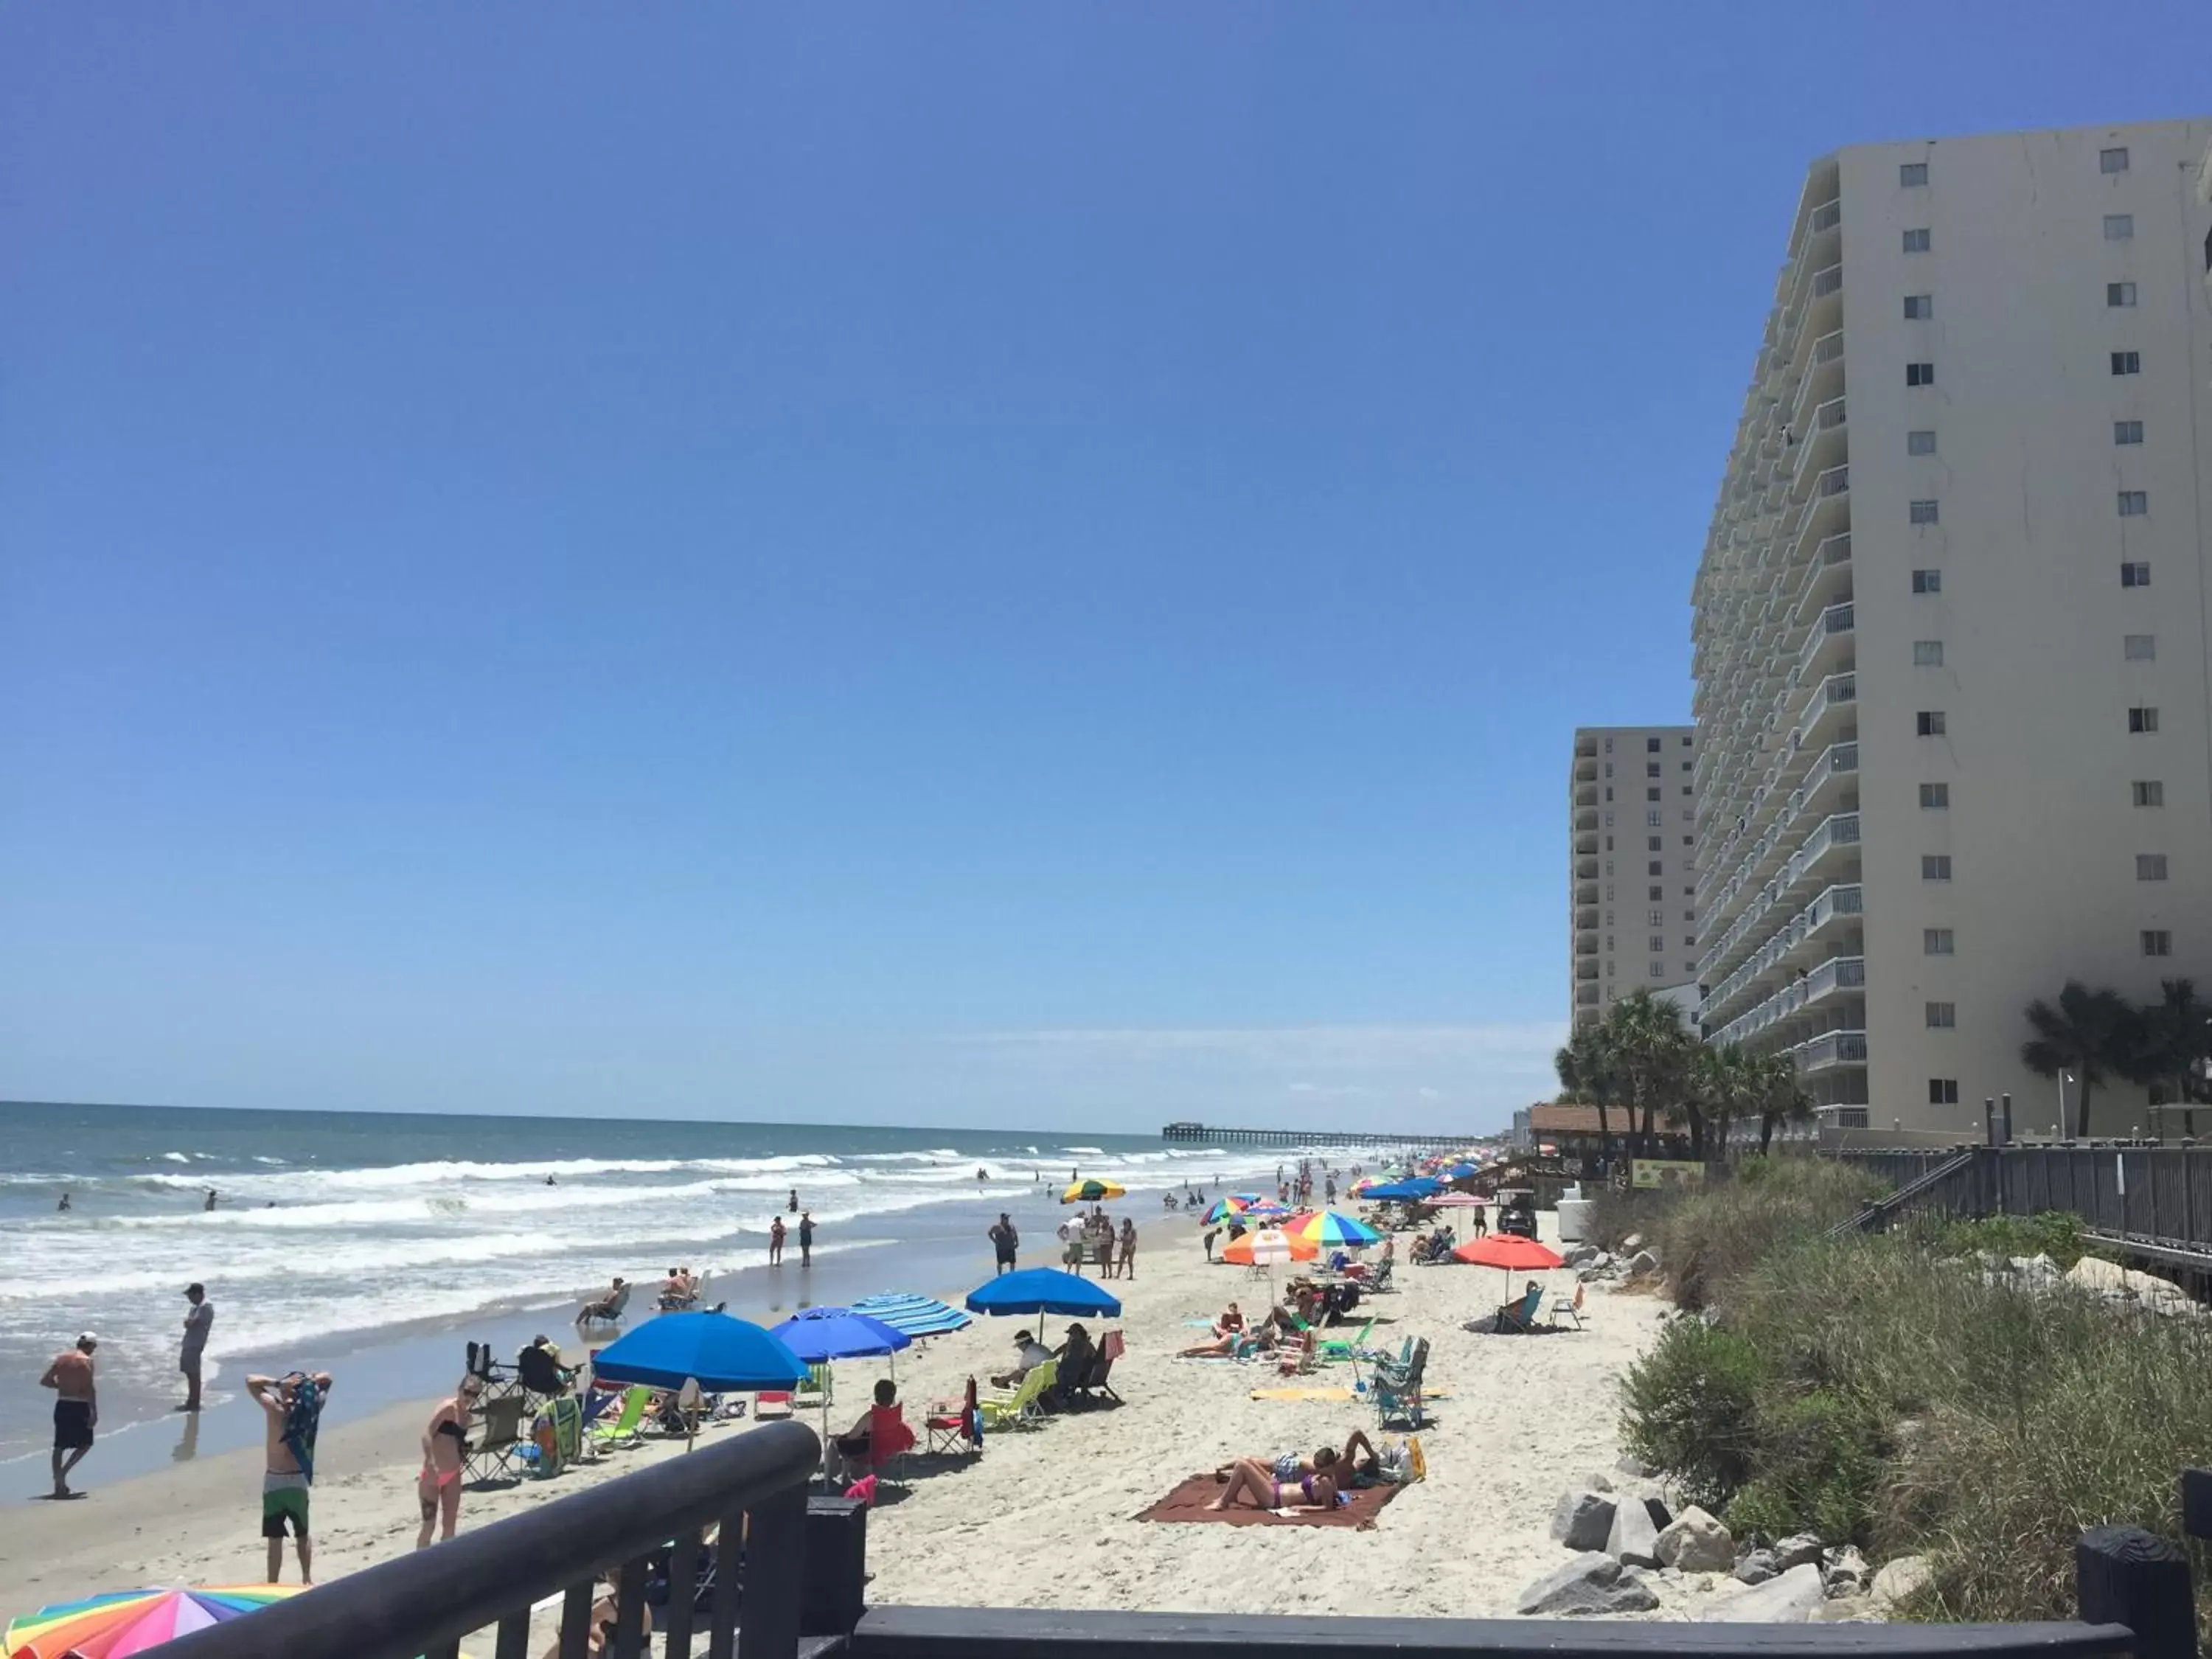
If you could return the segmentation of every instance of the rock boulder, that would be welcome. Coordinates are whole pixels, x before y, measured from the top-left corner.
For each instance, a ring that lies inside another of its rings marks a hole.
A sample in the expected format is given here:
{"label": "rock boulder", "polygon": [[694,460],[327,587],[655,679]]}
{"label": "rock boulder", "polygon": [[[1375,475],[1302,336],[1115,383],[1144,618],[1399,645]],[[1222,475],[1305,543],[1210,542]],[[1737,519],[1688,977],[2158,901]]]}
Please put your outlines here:
{"label": "rock boulder", "polygon": [[1678,1568],[1686,1572],[1729,1572],[1735,1565],[1734,1540],[1725,1526],[1701,1508],[1691,1505],[1658,1533],[1655,1547],[1662,1565]]}
{"label": "rock boulder", "polygon": [[1893,1559],[1875,1572],[1871,1585],[1871,1599],[1877,1607],[1886,1611],[1929,1583],[1933,1575],[1927,1557],[1921,1555],[1908,1555]]}
{"label": "rock boulder", "polygon": [[1644,1503],[1632,1500],[1617,1504],[1604,1552],[1622,1564],[1653,1567],[1659,1565],[1656,1550],[1657,1531]]}
{"label": "rock boulder", "polygon": [[1737,1581],[1748,1585],[1756,1585],[1765,1583],[1778,1576],[1778,1569],[1772,1552],[1765,1549],[1753,1549],[1735,1565],[1732,1575]]}
{"label": "rock boulder", "polygon": [[1819,1567],[1808,1562],[1791,1568],[1771,1580],[1699,1610],[1700,1620],[1723,1622],[1787,1623],[1802,1622],[1826,1601]]}
{"label": "rock boulder", "polygon": [[1583,1489],[1565,1492],[1555,1508],[1550,1527],[1551,1535],[1571,1550],[1580,1552],[1601,1552],[1606,1548],[1614,1522],[1617,1504],[1613,1498],[1598,1491]]}
{"label": "rock boulder", "polygon": [[1659,1596],[1638,1579],[1623,1576],[1620,1564],[1609,1555],[1592,1552],[1579,1553],[1559,1568],[1525,1587],[1516,1601],[1516,1611],[1523,1615],[1574,1616],[1650,1611],[1659,1606]]}
{"label": "rock boulder", "polygon": [[1771,1553],[1778,1573],[1786,1572],[1802,1565],[1810,1564],[1818,1566],[1822,1559],[1822,1548],[1820,1539],[1810,1534],[1798,1534],[1781,1540],[1772,1547]]}
{"label": "rock boulder", "polygon": [[1659,1265],[1657,1258],[1649,1249],[1637,1252],[1627,1264],[1626,1273],[1630,1279],[1640,1278],[1656,1272]]}

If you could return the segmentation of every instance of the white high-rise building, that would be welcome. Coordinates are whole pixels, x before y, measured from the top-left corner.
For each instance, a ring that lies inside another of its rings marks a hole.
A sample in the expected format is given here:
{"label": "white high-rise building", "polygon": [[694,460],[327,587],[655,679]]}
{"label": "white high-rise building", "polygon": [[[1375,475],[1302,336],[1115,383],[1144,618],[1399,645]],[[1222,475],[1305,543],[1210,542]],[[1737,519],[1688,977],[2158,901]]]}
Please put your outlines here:
{"label": "white high-rise building", "polygon": [[[1811,166],[1694,589],[1700,1018],[1710,1038],[1793,1048],[1831,1121],[1978,1132],[1984,1097],[2012,1093],[2016,1132],[2055,1127],[2060,1085],[2022,1064],[2026,1005],[2075,977],[2149,1002],[2168,976],[2212,986],[2212,688],[2208,688],[2206,536],[2212,520],[2212,119],[1850,147]],[[2149,1126],[2144,1091],[2111,1079],[2092,1102],[2097,1133]]]}
{"label": "white high-rise building", "polygon": [[1571,773],[1571,912],[1573,1018],[1577,1025],[1595,1022],[1613,1002],[1640,986],[1656,992],[1688,983],[1695,978],[1695,905],[1693,870],[1695,732],[1688,726],[1577,728]]}

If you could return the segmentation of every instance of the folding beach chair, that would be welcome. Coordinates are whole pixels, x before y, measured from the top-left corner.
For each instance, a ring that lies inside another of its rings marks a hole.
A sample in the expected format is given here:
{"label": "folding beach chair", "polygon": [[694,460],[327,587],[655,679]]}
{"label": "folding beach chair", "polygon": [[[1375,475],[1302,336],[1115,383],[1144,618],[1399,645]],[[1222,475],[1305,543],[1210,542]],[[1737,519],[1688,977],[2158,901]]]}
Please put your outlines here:
{"label": "folding beach chair", "polygon": [[1033,1426],[1043,1420],[1042,1397],[1057,1381],[1058,1360],[1050,1358],[1031,1368],[1023,1378],[1020,1385],[1010,1396],[981,1398],[978,1407],[987,1427]]}
{"label": "folding beach chair", "polygon": [[603,1447],[629,1446],[641,1443],[640,1425],[653,1391],[646,1385],[635,1385],[626,1390],[619,1414],[612,1424],[603,1421],[595,1422],[590,1426],[593,1444]]}
{"label": "folding beach chair", "polygon": [[807,1379],[793,1392],[792,1402],[795,1407],[826,1411],[832,1405],[833,1381],[831,1365],[825,1362],[809,1365]]}
{"label": "folding beach chair", "polygon": [[972,1374],[968,1378],[963,1399],[957,1401],[939,1401],[931,1406],[924,1417],[928,1454],[961,1454],[981,1449],[980,1441],[971,1437],[969,1431],[978,1409],[978,1389]]}
{"label": "folding beach chair", "polygon": [[1578,1331],[1585,1328],[1582,1316],[1585,1290],[1584,1285],[1577,1281],[1571,1297],[1564,1291],[1554,1291],[1547,1310],[1548,1324],[1556,1329],[1563,1316],[1572,1321],[1574,1328]]}
{"label": "folding beach chair", "polygon": [[757,1422],[793,1418],[793,1395],[787,1390],[760,1391],[756,1394],[753,1413]]}
{"label": "folding beach chair", "polygon": [[480,1399],[466,1426],[470,1431],[469,1448],[464,1456],[464,1480],[472,1486],[510,1476],[512,1460],[519,1454],[526,1408],[526,1398],[518,1391]]}

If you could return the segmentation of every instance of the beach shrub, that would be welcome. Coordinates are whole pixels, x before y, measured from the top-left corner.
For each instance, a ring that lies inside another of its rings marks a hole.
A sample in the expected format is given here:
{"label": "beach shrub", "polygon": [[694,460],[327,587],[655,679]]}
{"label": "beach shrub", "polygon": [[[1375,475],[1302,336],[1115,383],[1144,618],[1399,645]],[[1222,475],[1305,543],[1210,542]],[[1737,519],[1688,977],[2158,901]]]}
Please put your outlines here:
{"label": "beach shrub", "polygon": [[1856,1167],[1832,1160],[1802,1158],[1743,1159],[1735,1179],[1685,1195],[1659,1218],[1654,1230],[1655,1246],[1679,1307],[1694,1311],[1711,1304],[1717,1285],[1738,1279],[1790,1239],[1823,1232],[1851,1217],[1883,1190],[1881,1183]]}
{"label": "beach shrub", "polygon": [[1744,1339],[1693,1318],[1682,1318],[1668,1325],[1650,1351],[1630,1369],[1624,1381],[1623,1441],[1628,1449],[1648,1463],[1670,1472],[1687,1500],[1717,1511],[1752,1474],[1755,1438],[1753,1422],[1767,1370],[1758,1350]]}
{"label": "beach shrub", "polygon": [[1998,1216],[1973,1220],[1955,1220],[1941,1229],[1937,1245],[1947,1255],[1968,1255],[1986,1251],[2005,1258],[2048,1255],[2062,1271],[2073,1267],[2085,1252],[2081,1217],[2071,1212],[2052,1211],[2029,1217]]}
{"label": "beach shrub", "polygon": [[1884,1469],[1882,1420],[1864,1399],[1849,1390],[1822,1389],[1790,1395],[1771,1389],[1762,1393],[1756,1408],[1753,1427],[1756,1475],[1729,1500],[1724,1516],[1732,1532],[1773,1540],[1807,1531],[1831,1542],[1863,1541],[1868,1535]]}

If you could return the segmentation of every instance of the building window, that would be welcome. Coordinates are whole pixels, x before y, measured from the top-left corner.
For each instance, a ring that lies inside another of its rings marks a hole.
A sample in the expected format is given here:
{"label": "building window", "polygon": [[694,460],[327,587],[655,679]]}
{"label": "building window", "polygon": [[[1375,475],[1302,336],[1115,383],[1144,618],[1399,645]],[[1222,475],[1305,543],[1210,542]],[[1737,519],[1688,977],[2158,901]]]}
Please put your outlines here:
{"label": "building window", "polygon": [[1949,805],[1948,783],[1923,782],[1919,787],[1919,805],[1923,810],[1948,810]]}
{"label": "building window", "polygon": [[2150,564],[2147,562],[2124,562],[2120,565],[2121,584],[2124,588],[2147,587],[2151,585]]}
{"label": "building window", "polygon": [[[1613,837],[1608,834],[1605,838],[1605,849],[1608,852],[1614,851]],[[1610,872],[1610,860],[1608,860],[1608,872]]]}
{"label": "building window", "polygon": [[2116,446],[2136,446],[2143,443],[2143,422],[2139,420],[2123,420],[2114,422],[2114,442]]}
{"label": "building window", "polygon": [[1946,956],[1954,954],[1954,930],[1948,928],[1923,928],[1923,954],[1929,956]]}
{"label": "building window", "polygon": [[1913,644],[1913,665],[1940,667],[1944,665],[1943,645],[1942,641],[1915,641]]}
{"label": "building window", "polygon": [[2118,515],[2122,517],[2147,516],[2147,491],[2119,491],[2117,497]]}
{"label": "building window", "polygon": [[1936,568],[1917,568],[1911,571],[1911,592],[1916,594],[1935,594],[1942,592],[1942,571]]}
{"label": "building window", "polygon": [[1647,868],[1647,873],[1651,876],[1657,876],[1662,873],[1662,866],[1661,861],[1654,860],[1649,863]]}
{"label": "building window", "polygon": [[1662,746],[1662,739],[1656,737],[1646,739],[1647,752],[1655,753],[1660,752]]}
{"label": "building window", "polygon": [[1613,884],[1607,884],[1605,890],[1605,898],[1608,904],[1614,899],[1614,888]]}
{"label": "building window", "polygon": [[2172,953],[2172,936],[2169,930],[2160,929],[2142,930],[2140,936],[2142,954],[2147,957],[2170,957]]}
{"label": "building window", "polygon": [[2138,808],[2156,808],[2163,806],[2163,781],[2153,780],[2149,781],[2136,781],[2131,783],[2131,793],[2133,805]]}
{"label": "building window", "polygon": [[2137,305],[2136,284],[2130,281],[2107,283],[2106,287],[2106,305],[2113,308],[2132,308]]}
{"label": "building window", "polygon": [[1664,978],[1664,965],[1662,962],[1654,961],[1649,964],[1648,976],[1656,980]]}
{"label": "building window", "polygon": [[2136,878],[2139,882],[2150,881],[2165,881],[2167,878],[2167,856],[2162,854],[2137,854],[2136,857]]}
{"label": "building window", "polygon": [[2148,661],[2156,659],[2155,636],[2151,635],[2128,635],[2124,637],[2124,659],[2132,661]]}
{"label": "building window", "polygon": [[1613,751],[1613,738],[1608,735],[1604,740],[1604,751],[1609,754]]}
{"label": "building window", "polygon": [[1921,228],[1904,230],[1903,234],[1902,247],[1905,253],[1925,252],[1931,250],[1930,229]]}
{"label": "building window", "polygon": [[1662,824],[1662,814],[1658,810],[1648,810],[1646,817],[1647,828],[1657,828]]}
{"label": "building window", "polygon": [[1685,797],[1691,797],[1693,792],[1692,786],[1686,784],[1680,787],[1680,793]]}
{"label": "building window", "polygon": [[[1682,811],[1682,818],[1685,823],[1694,823],[1695,817],[1694,809],[1686,807]],[[1686,788],[1684,793],[1688,794]]]}
{"label": "building window", "polygon": [[1913,430],[1907,433],[1907,453],[1912,456],[1928,456],[1936,453],[1936,435],[1934,430]]}
{"label": "building window", "polygon": [[1917,734],[1923,737],[1942,736],[1946,734],[1947,724],[1945,710],[1923,710],[1917,712],[1916,717]]}
{"label": "building window", "polygon": [[1603,798],[1606,802],[1610,803],[1613,799],[1613,786],[1608,785],[1604,787]]}
{"label": "building window", "polygon": [[1647,912],[1647,925],[1655,927],[1663,925],[1664,915],[1663,910],[1655,908]]}
{"label": "building window", "polygon": [[2104,239],[2108,241],[2131,240],[2133,234],[2132,216],[2128,214],[2104,215],[2103,221]]}
{"label": "building window", "polygon": [[1656,836],[1647,836],[1647,851],[1656,853],[1662,851],[1663,841],[1662,837]]}
{"label": "building window", "polygon": [[1959,1084],[1956,1079],[1929,1079],[1929,1100],[1931,1104],[1942,1105],[1956,1104],[1959,1099]]}
{"label": "building window", "polygon": [[1918,162],[1901,163],[1899,169],[1900,187],[1924,187],[1929,182],[1929,167],[1925,161]]}
{"label": "building window", "polygon": [[1612,828],[1614,823],[1614,816],[1612,811],[1608,811],[1603,814],[1603,821],[1606,828]]}
{"label": "building window", "polygon": [[1664,936],[1655,934],[1649,937],[1649,950],[1654,952],[1662,952],[1664,949]]}
{"label": "building window", "polygon": [[1684,760],[1680,764],[1680,769],[1684,772],[1692,772],[1694,769],[1694,762],[1688,760]]}
{"label": "building window", "polygon": [[1925,320],[1932,319],[1932,295],[1907,295],[1903,297],[1904,317],[1907,320]]}
{"label": "building window", "polygon": [[1685,735],[1679,738],[1680,746],[1686,748],[1692,746],[1693,740],[1692,736]]}
{"label": "building window", "polygon": [[1921,860],[1923,879],[1931,881],[1949,881],[1952,878],[1952,860],[1950,855],[1923,854]]}
{"label": "building window", "polygon": [[2126,147],[2102,148],[2100,152],[2100,173],[2105,174],[2114,174],[2129,171],[2130,152]]}
{"label": "building window", "polygon": [[1926,1026],[1929,1029],[1954,1029],[1956,1024],[1954,1003],[1947,1001],[1929,1001],[1924,1004]]}
{"label": "building window", "polygon": [[1932,386],[1935,380],[1933,362],[1908,362],[1906,366],[1908,388]]}
{"label": "building window", "polygon": [[2110,355],[2111,374],[2115,376],[2134,375],[2140,373],[2140,353],[2135,350],[2113,351]]}
{"label": "building window", "polygon": [[2155,733],[2159,728],[2159,711],[2155,706],[2135,706],[2128,709],[2128,730],[2132,734]]}
{"label": "building window", "polygon": [[1647,801],[1656,802],[1662,798],[1662,790],[1656,787],[1647,787]]}
{"label": "building window", "polygon": [[1938,523],[1939,504],[1935,499],[1912,501],[1909,502],[1909,522],[1915,526],[1928,526]]}
{"label": "building window", "polygon": [[1650,778],[1656,778],[1662,775],[1662,763],[1657,762],[1648,762],[1646,765],[1646,775]]}
{"label": "building window", "polygon": [[[1695,913],[1693,909],[1686,909],[1683,914],[1683,919],[1686,923],[1695,923]],[[1695,940],[1686,940],[1686,945],[1693,947]]]}
{"label": "building window", "polygon": [[1655,902],[1663,900],[1664,891],[1663,886],[1654,886],[1648,889],[1647,899]]}

